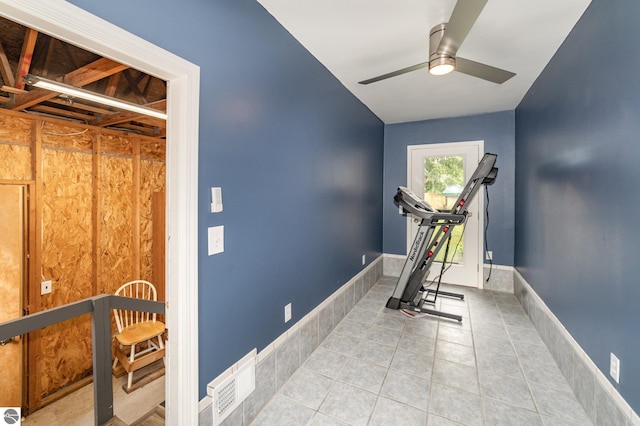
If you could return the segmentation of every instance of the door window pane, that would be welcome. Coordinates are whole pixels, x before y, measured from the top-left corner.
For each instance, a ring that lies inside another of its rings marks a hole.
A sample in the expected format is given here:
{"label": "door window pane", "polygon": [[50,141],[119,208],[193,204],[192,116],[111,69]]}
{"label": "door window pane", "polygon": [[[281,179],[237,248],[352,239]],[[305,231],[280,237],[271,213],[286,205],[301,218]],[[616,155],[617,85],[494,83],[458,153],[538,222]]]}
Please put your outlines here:
{"label": "door window pane", "polygon": [[[459,155],[455,156],[437,156],[424,158],[424,199],[435,208],[439,210],[451,210],[453,207],[464,187],[464,156]],[[462,238],[464,225],[454,226],[451,235],[451,240],[449,244],[448,262],[456,264],[461,264],[463,260],[464,248],[464,242]],[[443,262],[446,247],[442,247],[439,252],[435,260],[439,262]]]}

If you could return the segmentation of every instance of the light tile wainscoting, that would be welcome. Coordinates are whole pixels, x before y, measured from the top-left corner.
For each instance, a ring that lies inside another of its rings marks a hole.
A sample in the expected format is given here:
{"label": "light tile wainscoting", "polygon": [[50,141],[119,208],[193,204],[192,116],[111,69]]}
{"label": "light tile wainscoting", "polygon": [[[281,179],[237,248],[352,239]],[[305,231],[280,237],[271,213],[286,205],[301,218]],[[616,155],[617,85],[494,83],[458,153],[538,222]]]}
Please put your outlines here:
{"label": "light tile wainscoting", "polygon": [[[229,426],[248,425],[271,399],[282,386],[313,352],[383,275],[383,260],[385,256],[379,256],[364,269],[298,322],[257,355],[256,363],[256,389],[240,406],[223,421],[222,425]],[[199,426],[209,426],[213,425],[211,399],[206,397],[200,403]]]}
{"label": "light tile wainscoting", "polygon": [[485,264],[483,270],[484,274],[483,289],[511,293],[513,293],[514,287],[513,267],[510,267],[498,265],[494,265],[490,266]]}
{"label": "light tile wainscoting", "polygon": [[[466,296],[464,302],[441,300],[446,310],[462,314],[465,319],[459,324],[427,317],[417,323],[383,308],[403,265],[404,256],[382,255],[257,355],[256,389],[222,424],[226,426],[271,425],[339,425],[358,424],[381,425],[404,422],[408,425],[499,424],[582,425],[591,424],[623,426],[640,426],[638,417],[568,333],[519,273],[511,267],[493,265],[488,283],[489,266],[485,265],[484,291],[458,287]],[[210,398],[201,400],[199,425],[213,425]],[[384,363],[374,356],[386,356]]]}
{"label": "light tile wainscoting", "polygon": [[[513,293],[514,289],[514,282],[513,267],[498,265],[489,265],[485,264],[483,270],[484,279],[483,284],[483,289],[488,290],[499,291]],[[383,257],[383,270],[384,276],[399,277],[406,258],[406,256],[400,255],[393,255],[385,254]]]}
{"label": "light tile wainscoting", "polygon": [[537,330],[541,338],[550,351],[558,366],[592,421],[597,425],[640,426],[640,419],[609,381],[540,298],[517,270],[513,274],[514,280],[514,293]]}

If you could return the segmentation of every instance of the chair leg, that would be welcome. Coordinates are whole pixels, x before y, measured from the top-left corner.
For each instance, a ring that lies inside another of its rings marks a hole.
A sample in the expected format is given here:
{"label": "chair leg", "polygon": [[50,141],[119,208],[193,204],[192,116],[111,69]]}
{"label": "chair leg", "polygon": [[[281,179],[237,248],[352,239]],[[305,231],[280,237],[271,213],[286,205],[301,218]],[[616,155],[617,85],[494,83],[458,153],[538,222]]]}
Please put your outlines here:
{"label": "chair leg", "polygon": [[[118,355],[116,355],[113,362],[112,367],[112,368],[116,368],[117,364],[118,364],[119,360],[117,356]],[[118,347],[121,351],[123,349],[121,345],[118,345],[116,348],[116,352],[118,349]]]}
{"label": "chair leg", "polygon": [[[163,339],[162,335],[157,336],[157,337],[159,344],[159,348],[162,349],[164,348]],[[167,366],[166,365],[166,361],[165,358],[167,357],[163,357],[162,359],[163,361],[163,365]]]}
{"label": "chair leg", "polygon": [[[128,377],[127,388],[130,389],[132,385],[133,375],[133,371],[132,371],[128,373]],[[133,363],[135,358],[135,344],[133,345],[131,345],[130,362]]]}

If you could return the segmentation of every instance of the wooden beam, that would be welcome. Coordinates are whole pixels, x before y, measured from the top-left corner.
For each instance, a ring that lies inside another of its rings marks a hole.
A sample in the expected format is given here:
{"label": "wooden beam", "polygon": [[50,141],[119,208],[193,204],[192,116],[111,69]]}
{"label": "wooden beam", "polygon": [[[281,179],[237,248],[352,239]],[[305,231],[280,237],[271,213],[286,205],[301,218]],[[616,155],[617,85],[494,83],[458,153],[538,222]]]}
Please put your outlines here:
{"label": "wooden beam", "polygon": [[139,126],[129,123],[121,123],[123,124],[117,125],[118,131],[123,132],[127,132],[132,134],[136,134],[153,137],[155,138],[159,137],[158,132],[156,132],[154,128]]}
{"label": "wooden beam", "polygon": [[6,85],[3,85],[1,89],[1,90],[7,92],[7,93],[20,94],[24,94],[29,92],[23,89],[18,89],[14,87]]}
{"label": "wooden beam", "polygon": [[49,37],[49,43],[44,63],[42,71],[42,76],[46,77],[48,75],[49,67],[53,57],[55,44],[56,40],[55,38]]}
{"label": "wooden beam", "polygon": [[[42,122],[34,119],[31,124],[31,178],[35,183],[31,194],[29,210],[30,216],[30,229],[33,233],[33,237],[30,236],[31,249],[30,254],[30,273],[29,296],[30,300],[29,307],[31,314],[41,311],[42,307],[39,290],[42,271],[42,191],[43,187],[42,164]],[[39,330],[28,334],[28,358],[30,374],[28,380],[28,399],[27,403],[30,408],[39,407],[42,384],[40,378],[42,363],[37,361],[42,356],[41,341],[42,330]]]}
{"label": "wooden beam", "polygon": [[[113,112],[108,109],[85,104],[80,102],[74,101],[72,105],[74,108],[88,111],[93,112],[97,114],[112,114]],[[70,106],[67,100],[59,98],[52,98],[46,102],[59,105]]]}
{"label": "wooden beam", "polygon": [[153,78],[151,75],[146,75],[147,78],[145,83],[143,91],[143,95],[146,98],[149,93],[150,89],[151,90]]}
{"label": "wooden beam", "polygon": [[[85,66],[66,74],[63,78],[64,83],[72,86],[81,87],[93,82],[97,81],[126,69],[128,66],[118,63],[106,58],[101,58]],[[16,96],[14,105],[10,108],[13,110],[21,110],[57,96],[58,93],[36,88],[27,93],[27,94]]]}
{"label": "wooden beam", "polygon": [[31,108],[30,111],[34,111],[41,112],[58,116],[63,117],[73,118],[79,120],[90,121],[95,117],[92,115],[90,115],[72,111],[57,108],[44,105],[39,105]]}
{"label": "wooden beam", "polygon": [[142,116],[135,120],[133,120],[139,123],[155,127],[165,128],[166,126],[166,121],[164,120],[148,116]]}
{"label": "wooden beam", "polygon": [[[37,275],[34,265],[34,253],[36,241],[35,228],[35,203],[31,201],[36,199],[35,188],[35,182],[32,181],[28,183],[24,182],[27,193],[27,207],[26,205],[27,219],[26,223],[27,229],[27,237],[25,241],[27,274],[23,286],[23,315],[29,315],[32,311],[32,305],[36,292],[36,285]],[[25,406],[29,399],[30,368],[36,360],[32,344],[34,334],[31,333],[24,336],[22,349],[23,353],[22,396],[22,406]],[[13,184],[19,184],[18,181]]]}
{"label": "wooden beam", "polygon": [[[166,192],[154,192],[152,195],[152,281],[157,289],[159,301],[166,301],[165,280],[166,256],[165,238],[166,218]],[[165,321],[161,316],[159,321]]]}
{"label": "wooden beam", "polygon": [[15,79],[11,69],[11,67],[7,57],[3,46],[0,40],[0,72],[2,76],[3,80],[7,85],[12,87],[15,86]]}
{"label": "wooden beam", "polygon": [[66,84],[81,87],[112,75],[128,68],[129,67],[106,58],[102,58],[68,73],[64,76],[63,81]]}
{"label": "wooden beam", "polygon": [[129,70],[124,70],[122,74],[124,75],[129,85],[130,89],[134,94],[136,98],[140,104],[146,104],[147,102],[145,98],[139,88],[138,84],[145,75],[141,74],[137,79],[134,79]]}
{"label": "wooden beam", "polygon": [[[0,184],[3,185],[24,185],[28,186],[34,184],[33,180],[29,180],[9,179],[0,179]],[[30,194],[29,197],[30,199]]]}
{"label": "wooden beam", "polygon": [[27,28],[23,43],[21,55],[18,64],[17,74],[15,78],[15,87],[19,89],[24,89],[24,84],[23,80],[25,75],[29,72],[30,68],[38,32],[30,28]]}
{"label": "wooden beam", "polygon": [[141,194],[141,148],[140,137],[132,138],[133,148],[132,171],[133,188],[132,193],[132,226],[133,242],[132,265],[132,279],[143,279],[140,275],[141,271],[141,222],[140,218],[141,214],[141,202],[140,198]]}
{"label": "wooden beam", "polygon": [[111,76],[110,76],[107,83],[107,87],[104,94],[107,96],[112,97],[114,96],[117,88],[120,77],[123,74],[119,73],[118,73]]}
{"label": "wooden beam", "polygon": [[77,62],[70,49],[69,44],[63,42],[62,47],[72,66],[72,68],[78,68]]}

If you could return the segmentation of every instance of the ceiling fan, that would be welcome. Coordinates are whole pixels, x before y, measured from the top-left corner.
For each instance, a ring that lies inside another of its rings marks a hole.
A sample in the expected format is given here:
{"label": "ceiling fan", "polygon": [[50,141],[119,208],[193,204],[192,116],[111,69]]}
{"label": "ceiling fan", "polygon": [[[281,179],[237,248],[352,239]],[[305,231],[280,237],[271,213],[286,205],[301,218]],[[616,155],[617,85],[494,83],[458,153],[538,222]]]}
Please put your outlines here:
{"label": "ceiling fan", "polygon": [[358,82],[365,85],[428,67],[431,75],[444,75],[456,71],[492,82],[501,84],[513,77],[515,73],[460,57],[455,56],[457,52],[488,0],[458,0],[448,23],[441,23],[431,29],[429,39],[429,60],[425,62]]}

